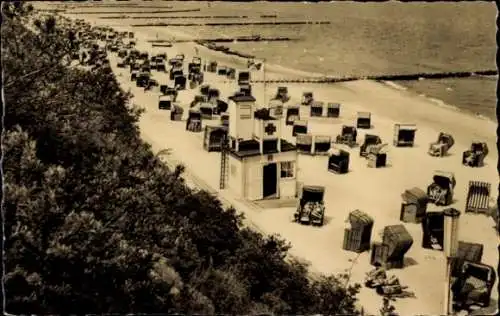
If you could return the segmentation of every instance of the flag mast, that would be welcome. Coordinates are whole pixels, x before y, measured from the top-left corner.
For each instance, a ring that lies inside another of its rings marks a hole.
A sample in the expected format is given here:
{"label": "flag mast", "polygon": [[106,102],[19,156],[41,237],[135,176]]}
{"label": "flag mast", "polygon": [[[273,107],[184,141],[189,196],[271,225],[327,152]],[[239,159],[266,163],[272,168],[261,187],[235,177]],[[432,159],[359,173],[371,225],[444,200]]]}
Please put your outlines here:
{"label": "flag mast", "polygon": [[[266,77],[266,71],[265,64],[266,60],[264,58],[262,62],[263,76],[263,101],[265,104],[266,98],[266,90],[267,86]],[[266,107],[270,106],[267,103]]]}

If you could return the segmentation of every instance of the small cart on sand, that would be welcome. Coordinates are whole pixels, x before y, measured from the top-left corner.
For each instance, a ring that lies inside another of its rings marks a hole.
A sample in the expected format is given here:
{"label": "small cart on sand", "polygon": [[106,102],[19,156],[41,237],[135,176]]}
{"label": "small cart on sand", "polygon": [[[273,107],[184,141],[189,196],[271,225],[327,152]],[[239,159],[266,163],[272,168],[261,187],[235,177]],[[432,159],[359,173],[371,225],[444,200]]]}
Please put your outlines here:
{"label": "small cart on sand", "polygon": [[324,198],[325,188],[322,186],[304,186],[302,189],[302,194],[299,200],[298,206],[296,211],[294,215],[294,220],[299,223],[304,224],[309,224],[318,226],[322,226],[324,222],[324,216],[325,208],[323,200]]}
{"label": "small cart on sand", "polygon": [[177,101],[178,92],[175,88],[167,86],[162,93],[166,96],[170,96],[172,97],[172,101],[175,102]]}
{"label": "small cart on sand", "polygon": [[380,137],[376,135],[370,134],[365,134],[364,142],[363,143],[360,147],[360,156],[362,157],[366,157],[368,154],[367,148],[371,145],[377,145],[382,144],[382,141]]}
{"label": "small cart on sand", "polygon": [[352,126],[348,126],[344,125],[342,128],[341,135],[336,136],[336,143],[339,144],[343,144],[348,146],[352,148],[356,146],[357,135],[357,131],[356,127]]}
{"label": "small cart on sand", "polygon": [[327,169],[330,172],[337,174],[343,174],[348,173],[349,169],[350,154],[347,151],[341,150],[335,148],[331,148],[328,153],[329,155]]}
{"label": "small cart on sand", "polygon": [[286,113],[285,124],[288,125],[293,125],[295,121],[301,120],[300,119],[300,108],[297,106],[291,106],[286,109]]}
{"label": "small cart on sand", "polygon": [[211,152],[213,151],[220,152],[222,147],[222,140],[226,137],[227,133],[227,128],[220,126],[205,126],[204,139],[203,143],[203,147],[206,151]]}
{"label": "small cart on sand", "polygon": [[357,114],[357,118],[356,125],[358,129],[370,129],[371,127],[371,112],[358,112]]}
{"label": "small cart on sand", "polygon": [[487,144],[482,142],[475,142],[471,144],[470,149],[463,152],[462,160],[462,164],[466,166],[473,167],[482,167],[484,164],[484,160],[488,153],[489,152]]}
{"label": "small cart on sand", "polygon": [[314,100],[313,93],[311,92],[304,92],[302,96],[301,102],[301,106],[302,105],[308,106],[311,105]]}
{"label": "small cart on sand", "polygon": [[275,99],[281,100],[284,103],[288,102],[290,99],[290,97],[288,93],[288,88],[283,86],[277,88],[277,92],[275,96]]}
{"label": "small cart on sand", "polygon": [[465,262],[463,266],[461,275],[455,279],[452,285],[453,299],[458,308],[466,308],[472,305],[483,307],[490,307],[491,293],[496,280],[496,276],[495,269],[492,267],[484,264],[469,262]]}
{"label": "small cart on sand", "polygon": [[160,95],[159,98],[158,106],[160,110],[170,110],[173,102],[173,97],[170,95]]}
{"label": "small cart on sand", "polygon": [[395,124],[394,129],[394,134],[393,145],[397,147],[413,147],[415,139],[415,134],[417,130],[417,128],[415,124]]}
{"label": "small cart on sand", "polygon": [[451,149],[452,148],[455,142],[453,137],[452,136],[452,135],[441,132],[440,132],[438,136],[437,141],[430,144],[428,152],[429,155],[435,157],[443,157],[447,155],[450,148]]}
{"label": "small cart on sand", "polygon": [[187,81],[185,76],[183,75],[176,75],[174,78],[174,86],[176,90],[185,90],[186,88],[186,81]]}
{"label": "small cart on sand", "polygon": [[454,190],[456,183],[455,177],[453,173],[449,172],[439,171],[434,171],[433,182],[427,187],[427,194],[429,198],[429,202],[436,204],[434,205],[446,206],[451,204],[453,200]]}

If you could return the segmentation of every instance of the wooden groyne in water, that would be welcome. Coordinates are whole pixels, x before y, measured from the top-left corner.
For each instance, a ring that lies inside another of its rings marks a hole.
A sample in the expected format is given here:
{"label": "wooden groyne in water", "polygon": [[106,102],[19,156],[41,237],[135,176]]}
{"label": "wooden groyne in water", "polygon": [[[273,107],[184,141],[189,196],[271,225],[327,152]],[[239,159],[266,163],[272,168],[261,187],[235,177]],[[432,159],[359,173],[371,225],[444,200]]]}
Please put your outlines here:
{"label": "wooden groyne in water", "polygon": [[221,38],[203,39],[199,39],[167,40],[160,40],[162,39],[154,40],[148,40],[147,42],[156,44],[157,43],[176,43],[195,42],[198,44],[203,45],[209,43],[222,43],[245,42],[259,42],[270,41],[268,42],[275,41],[296,41],[300,40],[299,38],[279,37],[235,37],[233,38]]}
{"label": "wooden groyne in water", "polygon": [[228,47],[221,45],[216,45],[213,43],[195,41],[195,44],[196,43],[207,48],[211,50],[220,52],[225,54],[228,55],[236,56],[248,59],[254,59],[255,57],[256,56],[244,53],[243,53],[233,50]]}
{"label": "wooden groyne in water", "polygon": [[152,44],[152,47],[172,47],[172,45],[170,44]]}
{"label": "wooden groyne in water", "polygon": [[80,8],[132,8],[136,8],[141,9],[145,8],[150,9],[172,9],[173,7],[174,6],[163,5],[165,6],[146,5],[142,5],[138,3],[125,3],[119,4],[121,3],[113,4],[98,4],[94,3],[85,5],[79,4],[76,5],[73,3],[74,6]]}
{"label": "wooden groyne in water", "polygon": [[64,9],[37,9],[38,12],[42,12],[55,13],[63,13],[67,11]]}
{"label": "wooden groyne in water", "polygon": [[281,22],[277,21],[275,22],[239,22],[217,23],[158,23],[136,24],[130,25],[133,27],[150,27],[173,26],[179,26],[183,27],[190,26],[246,26],[279,25],[326,25],[332,23],[329,21],[283,21]]}
{"label": "wooden groyne in water", "polygon": [[202,10],[198,8],[196,9],[190,9],[168,10],[146,11],[111,11],[105,12],[87,11],[75,12],[71,12],[71,14],[83,14],[87,15],[96,14],[115,14],[119,15],[128,14],[150,14],[171,13],[192,12],[198,12]]}
{"label": "wooden groyne in water", "polygon": [[157,16],[159,15],[151,16],[136,16],[120,15],[117,15],[113,16],[103,16],[98,18],[101,19],[121,19],[125,18],[130,19],[246,19],[249,17],[245,15],[241,16],[233,15],[234,16],[229,15],[199,16]]}
{"label": "wooden groyne in water", "polygon": [[213,43],[220,42],[224,43],[241,42],[262,42],[269,41],[267,42],[276,41],[296,41],[300,40],[299,38],[281,37],[237,37],[235,38],[225,38],[209,39],[205,40],[203,39],[199,39],[198,38],[197,43],[201,44],[208,43]]}
{"label": "wooden groyne in water", "polygon": [[257,83],[308,83],[323,84],[344,82],[362,80],[387,81],[411,81],[423,79],[437,79],[458,78],[462,78],[480,76],[491,76],[498,75],[498,70],[479,70],[481,71],[467,72],[452,72],[430,73],[403,74],[385,75],[360,76],[344,77],[310,78],[285,79],[263,80],[252,80],[252,82]]}
{"label": "wooden groyne in water", "polygon": [[[446,72],[423,73],[405,74],[393,74],[361,76],[339,77],[327,77],[305,78],[287,79],[261,80],[252,80],[252,82],[257,83],[310,83],[323,84],[344,82],[362,80],[387,81],[411,81],[423,79],[435,79],[458,78],[463,78],[481,76],[494,76],[498,75],[498,70],[493,70],[462,71]],[[209,42],[195,41],[196,43],[205,47],[211,50],[218,51],[227,55],[232,55],[248,59],[255,59],[256,56],[236,51],[222,45],[217,45]]]}
{"label": "wooden groyne in water", "polygon": [[[118,5],[120,7],[140,8],[153,9],[171,9],[174,7],[172,6],[164,5],[166,6],[147,5],[131,4],[130,4],[126,5]],[[116,7],[117,5],[107,5],[105,6],[96,6],[99,7]]]}

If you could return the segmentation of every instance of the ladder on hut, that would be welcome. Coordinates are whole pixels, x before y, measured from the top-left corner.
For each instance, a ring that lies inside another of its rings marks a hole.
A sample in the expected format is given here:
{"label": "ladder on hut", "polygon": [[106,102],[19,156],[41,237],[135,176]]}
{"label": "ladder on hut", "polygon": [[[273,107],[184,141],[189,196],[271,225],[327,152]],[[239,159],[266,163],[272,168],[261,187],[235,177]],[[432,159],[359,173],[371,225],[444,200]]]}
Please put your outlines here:
{"label": "ladder on hut", "polygon": [[221,159],[220,168],[221,166],[220,175],[220,189],[222,190],[226,188],[227,173],[228,165],[228,152],[229,146],[227,137],[223,137],[221,141]]}

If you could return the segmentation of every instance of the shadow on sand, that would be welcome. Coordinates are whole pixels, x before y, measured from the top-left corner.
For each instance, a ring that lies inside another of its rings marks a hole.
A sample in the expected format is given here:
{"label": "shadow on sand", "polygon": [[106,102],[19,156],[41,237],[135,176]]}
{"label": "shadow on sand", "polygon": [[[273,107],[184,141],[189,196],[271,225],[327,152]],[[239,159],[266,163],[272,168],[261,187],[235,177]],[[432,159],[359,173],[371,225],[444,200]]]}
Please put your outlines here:
{"label": "shadow on sand", "polygon": [[470,311],[467,315],[485,315],[483,316],[490,315],[499,315],[498,301],[492,298],[488,307],[479,308],[471,307],[470,306]]}
{"label": "shadow on sand", "polygon": [[411,266],[417,265],[419,263],[416,260],[410,257],[405,257],[404,260],[403,265],[404,263],[404,268]]}
{"label": "shadow on sand", "polygon": [[293,208],[297,207],[298,199],[292,198],[288,198],[290,199],[266,199],[253,202],[258,206],[264,209],[283,208]]}

